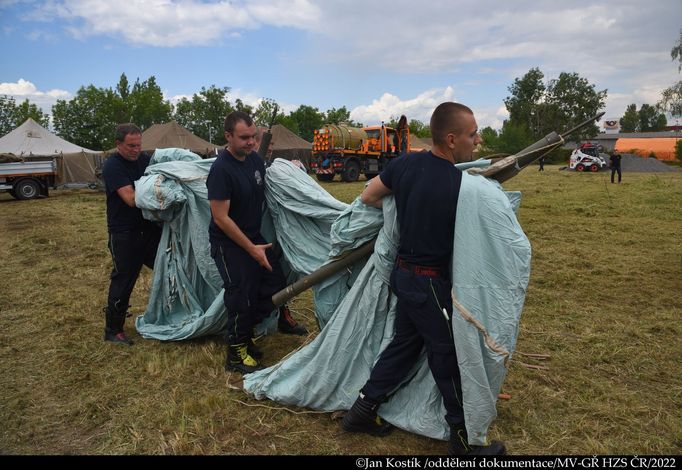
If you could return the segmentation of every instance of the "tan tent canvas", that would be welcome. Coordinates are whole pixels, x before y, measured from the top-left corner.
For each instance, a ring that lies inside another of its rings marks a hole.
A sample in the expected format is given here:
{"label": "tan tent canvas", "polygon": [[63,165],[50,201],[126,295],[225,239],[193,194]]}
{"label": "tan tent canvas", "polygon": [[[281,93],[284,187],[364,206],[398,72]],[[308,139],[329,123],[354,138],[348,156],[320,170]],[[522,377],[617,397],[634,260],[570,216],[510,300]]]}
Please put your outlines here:
{"label": "tan tent canvas", "polygon": [[281,124],[272,125],[271,131],[273,136],[273,158],[283,158],[289,160],[299,159],[307,166],[309,166],[311,155],[312,144],[303,139]]}
{"label": "tan tent canvas", "polygon": [[154,124],[142,133],[142,149],[147,152],[152,152],[158,148],[179,148],[188,150],[201,155],[210,155],[214,154],[216,149],[220,147],[205,140],[195,135],[174,121],[162,124]]}
{"label": "tan tent canvas", "polygon": [[615,148],[616,151],[622,153],[633,153],[643,157],[647,157],[653,152],[658,160],[662,160],[671,161],[676,159],[675,152],[675,148],[678,138],[620,138],[616,141]]}

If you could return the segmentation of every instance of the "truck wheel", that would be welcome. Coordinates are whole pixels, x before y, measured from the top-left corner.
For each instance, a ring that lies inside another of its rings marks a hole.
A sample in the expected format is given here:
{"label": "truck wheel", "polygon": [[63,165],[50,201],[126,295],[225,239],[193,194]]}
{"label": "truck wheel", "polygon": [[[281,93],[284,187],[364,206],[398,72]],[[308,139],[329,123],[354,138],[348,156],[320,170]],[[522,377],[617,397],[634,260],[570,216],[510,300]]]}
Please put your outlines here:
{"label": "truck wheel", "polygon": [[334,174],[317,174],[316,176],[318,180],[318,181],[327,182],[332,181],[334,177]]}
{"label": "truck wheel", "polygon": [[346,182],[354,182],[358,181],[359,173],[359,165],[355,160],[350,160],[345,163],[345,168],[342,174],[342,180]]}
{"label": "truck wheel", "polygon": [[576,171],[581,172],[582,172],[586,169],[585,168],[584,164],[580,163],[581,164],[576,165]]}
{"label": "truck wheel", "polygon": [[31,179],[22,179],[14,185],[14,191],[17,199],[22,200],[33,199],[38,197],[40,193],[40,185],[35,180]]}
{"label": "truck wheel", "polygon": [[598,172],[599,170],[599,169],[598,165],[595,164],[590,166],[590,171],[593,172]]}

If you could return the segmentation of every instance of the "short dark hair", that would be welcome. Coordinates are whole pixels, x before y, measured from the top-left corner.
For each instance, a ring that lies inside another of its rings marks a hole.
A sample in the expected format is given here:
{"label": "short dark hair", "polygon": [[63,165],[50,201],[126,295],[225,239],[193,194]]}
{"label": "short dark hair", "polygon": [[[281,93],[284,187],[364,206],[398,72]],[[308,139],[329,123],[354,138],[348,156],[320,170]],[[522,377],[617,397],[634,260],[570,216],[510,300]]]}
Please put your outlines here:
{"label": "short dark hair", "polygon": [[443,145],[446,141],[445,136],[450,133],[457,134],[462,131],[458,127],[460,123],[459,114],[466,113],[473,115],[473,111],[468,107],[462,104],[453,102],[444,102],[437,106],[431,117],[430,124],[430,128],[434,145]]}
{"label": "short dark hair", "polygon": [[126,136],[130,134],[141,134],[141,131],[139,127],[133,123],[124,123],[117,125],[115,132],[115,140],[118,142],[124,142]]}
{"label": "short dark hair", "polygon": [[232,134],[237,123],[242,121],[249,127],[254,124],[253,120],[247,113],[239,111],[234,111],[227,115],[225,119],[224,126],[224,130]]}

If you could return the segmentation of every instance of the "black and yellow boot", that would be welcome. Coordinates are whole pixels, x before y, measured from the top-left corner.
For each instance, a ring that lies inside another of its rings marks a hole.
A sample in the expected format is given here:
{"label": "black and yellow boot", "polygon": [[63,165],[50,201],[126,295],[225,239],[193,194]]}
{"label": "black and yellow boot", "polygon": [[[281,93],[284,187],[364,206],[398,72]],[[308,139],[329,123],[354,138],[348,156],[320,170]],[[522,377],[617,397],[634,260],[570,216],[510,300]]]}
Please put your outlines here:
{"label": "black and yellow boot", "polygon": [[466,429],[463,427],[450,426],[450,437],[448,451],[448,455],[476,455],[487,456],[506,455],[506,449],[504,443],[496,440],[492,441],[487,445],[483,446],[470,445],[468,442],[468,437]]}
{"label": "black and yellow boot", "polygon": [[253,337],[251,337],[247,343],[247,351],[249,355],[258,361],[262,359],[264,354],[262,350],[257,346]]}
{"label": "black and yellow boot", "polygon": [[251,356],[248,351],[248,347],[246,343],[241,343],[233,345],[229,345],[225,365],[225,370],[239,372],[243,374],[247,374],[259,370],[263,368],[258,361]]}
{"label": "black and yellow boot", "polygon": [[344,416],[341,424],[343,429],[348,432],[361,432],[376,436],[382,437],[388,435],[392,430],[393,426],[382,420],[377,414],[377,409],[379,404],[368,399],[361,393],[351,408]]}

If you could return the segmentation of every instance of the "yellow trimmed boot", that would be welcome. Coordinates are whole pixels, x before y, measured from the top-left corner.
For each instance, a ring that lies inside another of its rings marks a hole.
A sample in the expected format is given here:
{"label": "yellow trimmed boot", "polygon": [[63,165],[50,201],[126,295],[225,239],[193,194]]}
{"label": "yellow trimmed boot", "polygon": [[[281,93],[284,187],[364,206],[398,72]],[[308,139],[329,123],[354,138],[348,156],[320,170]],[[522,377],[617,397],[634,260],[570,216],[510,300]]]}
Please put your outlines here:
{"label": "yellow trimmed boot", "polygon": [[263,368],[256,359],[253,358],[248,352],[248,348],[246,342],[233,345],[229,345],[225,365],[225,370],[239,372],[243,374],[247,374],[259,370]]}
{"label": "yellow trimmed boot", "polygon": [[466,429],[463,427],[450,426],[450,437],[448,451],[448,455],[476,455],[487,456],[506,455],[506,449],[504,443],[496,440],[492,441],[487,445],[483,446],[470,445],[468,442],[468,435]]}

